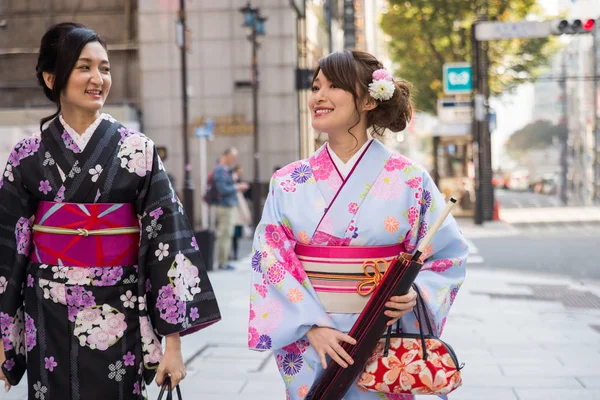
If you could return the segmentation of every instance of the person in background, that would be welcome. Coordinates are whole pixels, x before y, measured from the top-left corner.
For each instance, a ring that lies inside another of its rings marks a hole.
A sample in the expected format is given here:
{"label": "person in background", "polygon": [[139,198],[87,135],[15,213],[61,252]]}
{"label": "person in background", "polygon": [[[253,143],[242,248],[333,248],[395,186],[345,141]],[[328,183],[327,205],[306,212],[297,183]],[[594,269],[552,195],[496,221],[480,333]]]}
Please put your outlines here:
{"label": "person in background", "polygon": [[217,250],[218,268],[224,270],[233,270],[235,268],[229,264],[229,256],[232,245],[237,209],[239,203],[238,198],[238,192],[244,193],[248,188],[248,184],[244,183],[235,183],[233,173],[233,167],[237,164],[238,152],[236,148],[231,147],[225,150],[220,158],[218,165],[215,168],[212,176],[213,184],[218,194],[218,199],[216,202],[216,228]]}
{"label": "person in background", "polygon": [[[237,194],[238,198],[238,204],[234,229],[234,232],[232,240],[232,250],[230,256],[230,260],[239,260],[239,239],[243,237],[246,230],[250,229],[249,226],[252,223],[250,210],[247,201],[247,196],[246,195],[249,190],[243,194],[239,190]],[[233,177],[236,184],[243,183],[242,179],[243,169],[238,165],[233,168]]]}

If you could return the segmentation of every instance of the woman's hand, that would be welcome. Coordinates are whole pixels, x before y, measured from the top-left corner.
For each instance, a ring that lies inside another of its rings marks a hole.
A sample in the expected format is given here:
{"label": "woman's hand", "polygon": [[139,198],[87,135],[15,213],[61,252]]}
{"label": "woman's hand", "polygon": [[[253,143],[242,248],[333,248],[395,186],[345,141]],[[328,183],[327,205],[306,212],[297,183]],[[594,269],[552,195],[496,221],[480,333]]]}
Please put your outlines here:
{"label": "woman's hand", "polygon": [[[8,382],[8,381],[3,372],[1,368],[0,369],[0,380],[5,382],[4,383],[4,388],[6,393],[10,390],[11,386]],[[0,341],[0,368],[6,360],[3,344],[1,338]]]}
{"label": "woman's hand", "polygon": [[186,371],[181,352],[181,340],[179,334],[178,333],[166,336],[166,345],[164,354],[159,364],[155,381],[159,386],[163,385],[167,376],[170,376],[172,389],[176,387],[186,376]]}
{"label": "woman's hand", "polygon": [[416,304],[417,293],[411,285],[410,291],[405,295],[401,296],[394,296],[390,298],[389,302],[384,305],[390,309],[385,311],[385,315],[392,318],[387,324],[388,326],[392,325],[397,321],[404,315],[408,313],[412,312]]}
{"label": "woman's hand", "polygon": [[322,327],[315,327],[311,328],[306,335],[311,345],[314,347],[318,354],[324,369],[327,369],[326,354],[327,354],[337,363],[344,368],[348,368],[348,364],[352,365],[354,361],[342,347],[339,342],[346,342],[353,345],[356,344],[356,340],[351,337],[350,336],[332,328]]}

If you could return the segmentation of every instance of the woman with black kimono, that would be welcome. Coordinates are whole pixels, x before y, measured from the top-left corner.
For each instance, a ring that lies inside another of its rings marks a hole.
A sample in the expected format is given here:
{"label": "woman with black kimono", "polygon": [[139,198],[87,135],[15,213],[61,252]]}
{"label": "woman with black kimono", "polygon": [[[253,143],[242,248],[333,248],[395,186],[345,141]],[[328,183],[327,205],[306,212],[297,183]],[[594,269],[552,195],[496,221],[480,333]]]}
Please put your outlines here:
{"label": "woman with black kimono", "polygon": [[[145,386],[155,377],[160,386],[168,375],[174,387],[186,376],[179,338],[220,320],[219,309],[192,230],[152,141],[142,134],[126,128],[110,116],[99,112],[107,97],[111,86],[110,66],[105,42],[93,31],[79,24],[61,23],[50,28],[43,37],[36,69],[38,80],[48,98],[58,106],[58,112],[41,120],[40,133],[23,140],[14,147],[0,182],[0,351],[1,378],[7,390],[18,383],[27,370],[29,399],[53,400],[116,399],[145,399]],[[163,353],[162,336],[166,340]]]}

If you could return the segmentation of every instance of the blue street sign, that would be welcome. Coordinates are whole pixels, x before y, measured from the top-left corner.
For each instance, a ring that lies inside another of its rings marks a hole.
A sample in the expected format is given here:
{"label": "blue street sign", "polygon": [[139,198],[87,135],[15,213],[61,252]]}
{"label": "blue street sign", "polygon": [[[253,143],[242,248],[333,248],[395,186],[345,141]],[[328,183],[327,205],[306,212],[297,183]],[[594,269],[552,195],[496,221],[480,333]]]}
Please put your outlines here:
{"label": "blue street sign", "polygon": [[470,94],[472,91],[472,74],[471,65],[467,63],[445,63],[443,67],[443,74],[444,92],[449,95],[464,94]]}
{"label": "blue street sign", "polygon": [[214,130],[214,124],[215,126],[214,119],[210,118],[206,120],[206,124],[201,126],[196,127],[195,132],[194,132],[196,137],[199,138],[211,138],[213,134]]}
{"label": "blue street sign", "polygon": [[489,119],[489,130],[490,136],[497,128],[497,115],[493,110],[489,109],[488,117]]}

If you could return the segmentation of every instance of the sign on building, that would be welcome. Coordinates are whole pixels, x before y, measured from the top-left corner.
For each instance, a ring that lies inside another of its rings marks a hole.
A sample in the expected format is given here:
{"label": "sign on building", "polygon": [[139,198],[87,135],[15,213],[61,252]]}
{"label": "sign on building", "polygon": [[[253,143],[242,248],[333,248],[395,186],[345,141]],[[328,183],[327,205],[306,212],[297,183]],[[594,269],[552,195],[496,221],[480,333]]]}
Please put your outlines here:
{"label": "sign on building", "polygon": [[519,22],[478,22],[475,29],[475,38],[479,41],[484,41],[508,39],[521,38],[542,38],[547,37],[553,34],[553,27],[554,21],[523,21]]}
{"label": "sign on building", "polygon": [[438,118],[441,123],[456,124],[467,124],[471,123],[473,116],[472,104],[470,100],[460,100],[449,98],[442,99],[438,99]]}
{"label": "sign on building", "polygon": [[472,71],[470,63],[445,63],[443,67],[443,73],[444,91],[446,95],[469,94],[472,92]]}
{"label": "sign on building", "polygon": [[196,128],[200,127],[203,129],[209,129],[216,136],[239,136],[252,135],[254,131],[254,127],[252,123],[247,121],[243,115],[233,115],[229,116],[218,116],[206,118],[204,117],[196,117],[192,123],[192,130],[190,131],[190,135],[194,135],[197,133],[201,136],[206,132],[201,130],[196,132]]}

